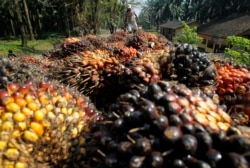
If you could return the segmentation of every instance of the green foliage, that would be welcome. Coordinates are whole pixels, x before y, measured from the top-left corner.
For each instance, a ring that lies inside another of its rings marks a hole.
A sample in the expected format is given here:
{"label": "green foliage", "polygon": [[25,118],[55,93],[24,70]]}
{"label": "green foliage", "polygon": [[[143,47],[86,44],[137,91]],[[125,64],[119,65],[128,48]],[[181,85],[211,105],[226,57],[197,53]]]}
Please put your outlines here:
{"label": "green foliage", "polygon": [[202,38],[198,36],[197,32],[195,31],[197,31],[197,27],[192,27],[192,28],[188,26],[188,24],[186,22],[182,21],[183,28],[182,29],[181,33],[178,35],[174,37],[174,42],[179,42],[193,44],[191,45],[197,46],[200,41],[201,43]]}
{"label": "green foliage", "polygon": [[27,47],[23,47],[20,45],[20,41],[19,39],[13,40],[7,40],[9,41],[4,40],[0,40],[0,56],[7,57],[8,53],[8,50],[12,50],[17,56],[29,55],[32,56],[41,55],[47,51],[55,48],[55,46],[62,43],[63,39],[64,38],[58,37],[53,37],[55,38],[51,38],[33,41],[28,41],[28,45]]}
{"label": "green foliage", "polygon": [[244,65],[250,66],[250,40],[243,37],[235,36],[230,36],[226,39],[228,43],[229,44],[233,47],[229,48],[225,48],[224,54],[225,52],[226,57],[231,58],[237,63],[240,64],[246,64]]}

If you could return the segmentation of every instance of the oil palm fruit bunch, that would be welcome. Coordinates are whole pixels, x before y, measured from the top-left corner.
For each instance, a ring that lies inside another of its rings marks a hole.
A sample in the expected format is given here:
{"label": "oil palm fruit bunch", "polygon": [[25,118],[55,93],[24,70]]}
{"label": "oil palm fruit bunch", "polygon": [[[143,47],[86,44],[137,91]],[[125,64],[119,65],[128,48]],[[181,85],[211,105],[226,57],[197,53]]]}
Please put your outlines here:
{"label": "oil palm fruit bunch", "polygon": [[111,34],[107,37],[107,43],[112,43],[121,42],[125,44],[126,40],[127,42],[128,34],[126,32],[122,31],[117,31]]}
{"label": "oil palm fruit bunch", "polygon": [[137,50],[135,48],[126,46],[125,45],[123,42],[118,42],[114,43],[109,43],[107,44],[107,48],[106,48],[109,52],[111,56],[115,57],[122,63],[124,63],[133,59],[137,57],[138,55]]}
{"label": "oil palm fruit bunch", "polygon": [[69,37],[71,38],[66,38],[63,42],[63,43],[57,46],[53,49],[48,51],[43,54],[43,57],[49,58],[50,60],[61,59],[72,55],[79,52],[87,51],[91,51],[95,48],[87,38],[85,37],[79,38],[81,37]]}
{"label": "oil palm fruit bunch", "polygon": [[[30,61],[30,57],[19,57],[12,60],[11,60],[7,58],[0,58],[0,89],[4,89],[7,85],[10,82],[23,83],[28,80],[41,80],[50,78],[50,74],[47,70],[49,69],[49,65],[40,63],[39,62],[40,66],[35,63],[31,63]],[[32,58],[32,61],[37,60],[36,58]]]}
{"label": "oil palm fruit bunch", "polygon": [[217,93],[219,94],[221,102],[226,104],[229,105],[237,104],[241,103],[243,98],[250,90],[249,83],[250,85],[250,71],[245,67],[238,65],[236,65],[231,62],[229,62],[225,64],[219,64],[218,61],[215,65],[217,69],[218,73],[218,76],[216,77],[217,89]]}
{"label": "oil palm fruit bunch", "polygon": [[185,167],[225,167],[227,166],[235,168],[241,166],[248,167],[247,154],[250,146],[249,139],[241,135],[240,131],[234,127],[230,116],[219,106],[213,103],[211,99],[204,94],[197,95],[184,85],[162,81],[163,80],[147,85],[141,85],[119,96],[115,103],[111,104],[104,114],[104,120],[101,122],[90,123],[90,138],[86,140],[86,145],[92,147],[92,150],[87,150],[89,167],[106,167],[155,168],[172,167],[170,168]]}
{"label": "oil palm fruit bunch", "polygon": [[10,61],[13,62],[14,62],[18,64],[19,63],[30,65],[30,64],[36,66],[40,67],[42,69],[46,72],[49,72],[50,68],[54,66],[54,63],[47,59],[48,58],[44,58],[37,56],[18,56],[20,57],[16,57]]}
{"label": "oil palm fruit bunch", "polygon": [[128,37],[126,44],[128,46],[130,46],[140,51],[147,51],[147,49],[152,48],[155,50],[163,49],[164,47],[173,44],[169,41],[168,41],[166,37],[162,35],[158,35],[148,32],[141,31],[139,30],[135,35],[131,36]]}
{"label": "oil palm fruit bunch", "polygon": [[77,92],[70,89],[54,81],[40,82],[29,81],[24,84],[9,83],[6,89],[0,91],[0,142],[0,167],[7,168],[51,167],[63,167],[69,164],[73,167],[77,164],[81,165],[82,157],[84,157],[84,138],[80,135],[88,126],[88,121],[96,119],[97,113],[94,105],[85,97]]}
{"label": "oil palm fruit bunch", "polygon": [[64,67],[59,69],[54,72],[54,77],[61,82],[74,88],[86,96],[98,94],[99,89],[104,87],[109,84],[107,82],[112,83],[112,78],[119,76],[120,72],[122,72],[123,65],[114,57],[111,57],[108,51],[103,49],[98,49],[92,52],[90,51],[80,52],[77,54],[71,56],[64,60]]}
{"label": "oil palm fruit bunch", "polygon": [[205,53],[203,53],[199,52],[197,48],[194,47],[190,44],[184,43],[176,43],[175,46],[173,62],[175,71],[175,73],[177,76],[177,80],[181,83],[183,83],[190,87],[197,86],[211,85],[215,83],[215,78],[217,74],[217,71],[212,61],[211,61],[207,58]]}
{"label": "oil palm fruit bunch", "polygon": [[106,45],[108,41],[107,42],[107,38],[96,35],[89,34],[89,35],[84,36],[91,44],[94,48],[95,49],[101,49],[106,48]]}
{"label": "oil palm fruit bunch", "polygon": [[162,73],[166,73],[166,71],[162,72],[162,68],[166,68],[171,62],[170,56],[169,53],[164,50],[156,50],[148,53],[144,53],[139,57],[130,61],[125,63],[125,67],[123,75],[119,78],[119,80],[120,84],[129,89],[139,84],[148,84],[152,82],[156,82],[160,80],[161,79],[163,75]]}

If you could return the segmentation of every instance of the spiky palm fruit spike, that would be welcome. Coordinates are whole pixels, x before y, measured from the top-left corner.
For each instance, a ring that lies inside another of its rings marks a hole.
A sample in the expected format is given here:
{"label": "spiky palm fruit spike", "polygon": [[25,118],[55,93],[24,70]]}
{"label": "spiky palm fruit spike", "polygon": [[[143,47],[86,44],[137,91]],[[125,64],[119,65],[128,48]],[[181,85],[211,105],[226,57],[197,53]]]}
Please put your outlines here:
{"label": "spiky palm fruit spike", "polygon": [[119,74],[119,70],[120,70],[122,66],[116,58],[109,55],[108,51],[104,50],[96,50],[93,52],[89,51],[83,52],[79,52],[78,55],[75,55],[66,59],[65,60],[65,66],[64,68],[54,72],[54,75],[60,82],[70,86],[70,87],[74,88],[83,94],[88,96],[93,93],[97,91],[97,93],[99,88],[104,86],[102,82],[104,79],[104,75],[109,76],[113,74]]}
{"label": "spiky palm fruit spike", "polygon": [[70,159],[70,156],[77,151],[70,151],[69,148],[75,149],[73,145],[80,145],[80,143],[71,143],[72,140],[79,142],[79,135],[86,127],[89,120],[94,120],[96,112],[95,108],[89,100],[85,97],[76,92],[71,91],[70,89],[53,81],[49,82],[42,82],[38,83],[30,81],[22,85],[14,83],[7,84],[7,89],[0,92],[0,110],[1,108],[0,121],[1,124],[0,129],[0,167],[20,167],[24,168],[29,167],[33,167],[33,163],[39,162],[40,163],[55,164],[60,161],[60,159],[64,160]]}

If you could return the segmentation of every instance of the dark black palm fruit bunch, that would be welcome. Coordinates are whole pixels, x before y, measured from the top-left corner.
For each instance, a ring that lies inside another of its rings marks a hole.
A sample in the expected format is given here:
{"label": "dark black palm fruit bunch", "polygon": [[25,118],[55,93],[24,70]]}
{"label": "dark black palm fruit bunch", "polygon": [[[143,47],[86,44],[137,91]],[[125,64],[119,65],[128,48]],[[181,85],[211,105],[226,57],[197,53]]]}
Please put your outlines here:
{"label": "dark black palm fruit bunch", "polygon": [[168,82],[160,81],[149,85],[141,85],[119,96],[116,102],[111,105],[109,110],[105,114],[105,119],[101,122],[97,122],[90,124],[90,134],[86,141],[87,156],[86,160],[89,167],[107,168],[111,167],[116,168],[161,168],[165,167],[178,168],[215,168],[228,167],[232,168],[241,167],[248,167],[250,143],[250,139],[240,135],[240,131],[233,127],[231,119],[227,113],[225,112],[210,99],[204,95],[200,96],[196,95],[184,85],[175,85],[171,86]]}
{"label": "dark black palm fruit bunch", "polygon": [[196,48],[190,44],[184,43],[179,43],[175,44],[175,50],[173,50],[174,54],[175,54],[173,60],[174,68],[177,78],[178,81],[187,85],[192,87],[195,86],[202,86],[214,84],[216,75],[217,73],[216,69],[212,61],[211,61],[207,58],[205,53],[203,53],[199,52],[197,48]]}

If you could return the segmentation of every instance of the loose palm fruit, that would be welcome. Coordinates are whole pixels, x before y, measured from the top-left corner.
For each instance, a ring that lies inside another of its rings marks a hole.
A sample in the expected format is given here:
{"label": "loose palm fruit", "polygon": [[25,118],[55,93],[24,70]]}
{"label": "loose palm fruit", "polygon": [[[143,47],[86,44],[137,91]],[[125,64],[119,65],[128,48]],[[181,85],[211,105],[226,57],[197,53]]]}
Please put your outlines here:
{"label": "loose palm fruit", "polygon": [[58,166],[59,167],[74,163],[75,165],[79,161],[80,167],[85,152],[83,146],[86,141],[79,140],[83,138],[81,134],[88,125],[88,121],[95,120],[96,112],[95,106],[85,97],[79,93],[57,83],[52,81],[39,83],[40,82],[30,81],[22,85],[18,85],[14,83],[10,83],[6,92],[0,98],[2,111],[0,117],[1,126],[0,127],[0,167],[7,167],[24,168],[33,167]]}

